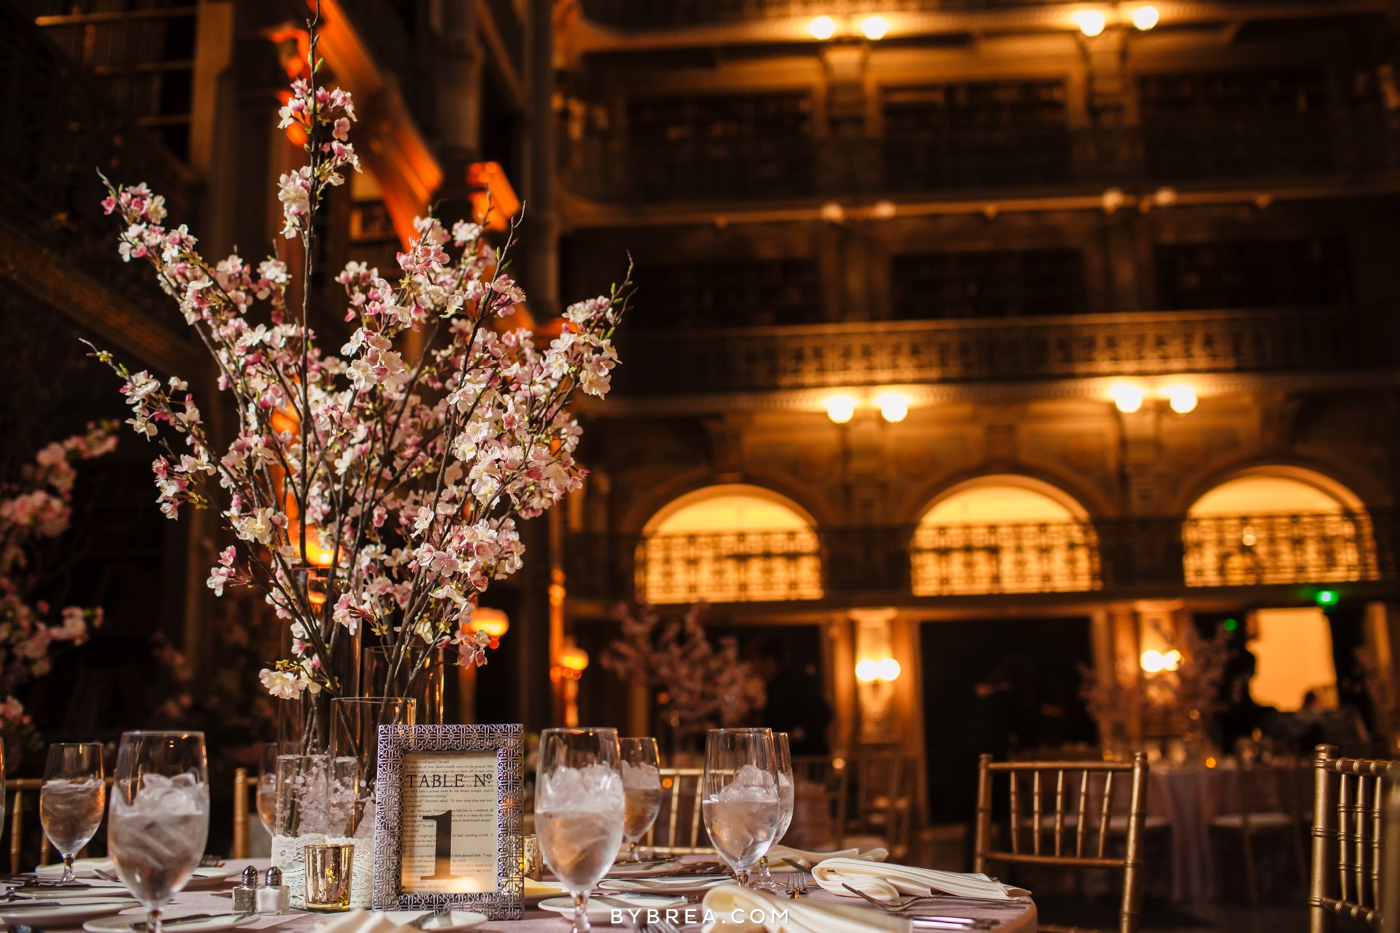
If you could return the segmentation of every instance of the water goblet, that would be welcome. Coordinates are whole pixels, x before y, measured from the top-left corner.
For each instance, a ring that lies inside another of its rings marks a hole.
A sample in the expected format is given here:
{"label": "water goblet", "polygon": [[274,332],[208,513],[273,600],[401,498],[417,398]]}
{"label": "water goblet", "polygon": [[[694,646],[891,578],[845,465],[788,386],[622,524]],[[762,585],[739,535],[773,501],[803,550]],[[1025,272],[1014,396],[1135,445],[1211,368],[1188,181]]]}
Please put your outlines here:
{"label": "water goblet", "polygon": [[702,779],[702,810],[706,829],[718,855],[734,872],[741,884],[748,884],[750,870],[775,842],[780,821],[777,757],[771,729],[712,729],[707,734],[705,767]]}
{"label": "water goblet", "polygon": [[204,735],[198,732],[124,732],[119,746],[108,831],[109,851],[120,879],[147,910],[147,933],[161,933],[161,910],[173,895],[183,889],[201,859],[207,839],[209,818],[209,796]]}
{"label": "water goblet", "polygon": [[64,867],[63,882],[74,881],[73,861],[77,852],[88,843],[99,827],[106,807],[106,788],[101,743],[62,743],[50,745],[39,803],[41,825],[49,841],[63,858]]}
{"label": "water goblet", "polygon": [[659,771],[659,753],[656,739],[651,737],[628,737],[619,739],[621,772],[625,797],[624,838],[629,845],[628,861],[640,861],[639,841],[651,828],[659,813],[662,789]]}
{"label": "water goblet", "polygon": [[[784,836],[792,820],[794,809],[795,776],[793,771],[788,732],[774,733],[777,770],[777,783],[780,811],[780,819],[773,845],[777,845]],[[785,890],[785,886],[777,882],[771,875],[767,853],[760,858],[758,877],[754,886],[774,891]]]}
{"label": "water goblet", "polygon": [[540,738],[535,810],[536,835],[543,858],[574,900],[573,933],[586,933],[591,929],[587,916],[588,893],[610,868],[622,842],[625,806],[625,795],[615,728],[567,728],[543,730]]}

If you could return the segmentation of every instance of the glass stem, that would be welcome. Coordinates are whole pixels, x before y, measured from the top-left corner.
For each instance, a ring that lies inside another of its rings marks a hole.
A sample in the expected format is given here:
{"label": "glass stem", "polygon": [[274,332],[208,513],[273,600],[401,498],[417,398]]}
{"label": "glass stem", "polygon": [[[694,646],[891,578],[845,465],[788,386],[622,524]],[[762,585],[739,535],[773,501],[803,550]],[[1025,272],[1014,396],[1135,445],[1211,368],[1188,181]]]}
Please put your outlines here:
{"label": "glass stem", "polygon": [[64,868],[64,873],[62,878],[62,882],[67,883],[75,880],[75,874],[73,866],[74,858],[72,854],[66,854],[63,856]]}
{"label": "glass stem", "polygon": [[630,842],[628,861],[637,862],[641,860],[638,840],[634,840]]}
{"label": "glass stem", "polygon": [[[574,918],[571,933],[588,933],[591,929],[587,915],[587,893],[577,893],[573,894],[574,902]],[[159,933],[158,930],[151,933]]]}
{"label": "glass stem", "polygon": [[148,909],[146,933],[162,933],[162,923],[161,912],[159,908]]}
{"label": "glass stem", "polygon": [[736,879],[741,886],[748,887],[750,879],[748,870],[737,870],[736,868],[735,875]]}
{"label": "glass stem", "polygon": [[771,883],[773,879],[770,871],[767,857],[765,855],[760,858],[757,882],[759,884]]}

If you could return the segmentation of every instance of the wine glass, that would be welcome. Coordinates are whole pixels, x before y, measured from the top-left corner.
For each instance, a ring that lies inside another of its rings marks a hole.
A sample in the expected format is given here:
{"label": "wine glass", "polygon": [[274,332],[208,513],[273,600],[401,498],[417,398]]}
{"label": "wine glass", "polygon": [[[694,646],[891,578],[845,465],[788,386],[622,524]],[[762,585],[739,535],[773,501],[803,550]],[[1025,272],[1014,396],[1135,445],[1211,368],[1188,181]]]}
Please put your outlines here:
{"label": "wine glass", "polygon": [[[772,845],[777,845],[784,836],[792,820],[794,808],[795,777],[793,771],[788,732],[774,733],[774,744],[776,755],[777,779],[780,813],[779,825]],[[775,890],[785,889],[783,885],[774,880],[770,872],[767,853],[760,858],[758,876],[755,886]]]}
{"label": "wine glass", "polygon": [[538,756],[535,814],[536,835],[543,859],[573,898],[575,907],[571,933],[587,933],[590,929],[587,914],[588,893],[610,868],[623,840],[625,795],[615,728],[562,728],[542,731]]}
{"label": "wine glass", "polygon": [[749,871],[776,841],[780,819],[777,757],[772,731],[766,728],[754,729],[712,729],[707,734],[705,768],[702,780],[702,810],[706,829],[718,855],[732,868],[741,884],[747,884]]}
{"label": "wine glass", "polygon": [[282,746],[277,742],[263,743],[260,754],[258,780],[256,798],[258,815],[270,836],[275,835],[276,831],[277,761]]}
{"label": "wine glass", "polygon": [[60,743],[50,745],[45,773],[39,801],[40,819],[44,833],[63,859],[64,867],[63,882],[74,882],[73,858],[87,844],[100,826],[106,803],[106,791],[102,745],[97,743]]}
{"label": "wine glass", "polygon": [[659,813],[662,789],[659,771],[659,753],[656,739],[651,737],[630,737],[619,739],[621,772],[625,797],[624,827],[623,834],[629,845],[628,861],[640,861],[639,841],[651,828]]}
{"label": "wine glass", "polygon": [[147,933],[161,933],[161,908],[187,883],[202,857],[207,839],[209,818],[209,796],[204,735],[199,732],[137,732],[124,733],[120,741],[109,820],[108,845],[119,877],[147,911]]}

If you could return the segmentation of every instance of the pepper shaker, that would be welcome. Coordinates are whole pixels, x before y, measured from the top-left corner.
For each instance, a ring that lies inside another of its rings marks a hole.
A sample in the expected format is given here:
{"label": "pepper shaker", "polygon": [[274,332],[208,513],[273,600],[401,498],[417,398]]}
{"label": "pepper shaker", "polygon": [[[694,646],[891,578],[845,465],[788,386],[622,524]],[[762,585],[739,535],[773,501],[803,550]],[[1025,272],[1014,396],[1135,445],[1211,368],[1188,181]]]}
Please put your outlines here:
{"label": "pepper shaker", "polygon": [[256,889],[256,910],[259,914],[270,915],[280,915],[286,913],[290,906],[290,889],[283,882],[281,870],[276,867],[270,867],[267,871],[264,885]]}
{"label": "pepper shaker", "polygon": [[257,900],[258,874],[256,868],[250,865],[243,870],[240,883],[233,888],[232,894],[233,912],[238,913],[252,913],[257,911]]}

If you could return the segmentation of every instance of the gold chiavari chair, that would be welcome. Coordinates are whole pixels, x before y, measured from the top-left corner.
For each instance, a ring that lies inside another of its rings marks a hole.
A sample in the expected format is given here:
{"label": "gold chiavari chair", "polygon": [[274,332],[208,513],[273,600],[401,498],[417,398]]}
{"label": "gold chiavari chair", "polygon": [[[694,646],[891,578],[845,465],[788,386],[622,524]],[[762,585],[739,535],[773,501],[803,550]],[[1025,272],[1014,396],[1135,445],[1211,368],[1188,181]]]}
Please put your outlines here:
{"label": "gold chiavari chair", "polygon": [[784,838],[786,844],[805,849],[844,848],[849,770],[844,759],[821,756],[794,756],[792,761],[794,781],[794,813],[791,826]]}
{"label": "gold chiavari chair", "polygon": [[233,836],[232,859],[245,859],[249,857],[249,789],[256,795],[259,779],[258,775],[249,775],[246,768],[239,768],[235,770],[233,798]]}
{"label": "gold chiavari chair", "polygon": [[1386,798],[1383,839],[1381,904],[1382,916],[1380,927],[1382,933],[1400,933],[1400,783],[1394,783]]}
{"label": "gold chiavari chair", "polygon": [[856,757],[847,770],[854,769],[855,795],[855,811],[845,829],[843,841],[861,848],[877,845],[885,846],[894,860],[903,859],[908,851],[913,819],[913,785],[916,767],[912,760],[897,752],[879,752]]}
{"label": "gold chiavari chair", "polygon": [[[663,807],[656,822],[646,835],[645,845],[657,854],[668,855],[697,854],[714,854],[714,848],[699,845],[702,811],[700,786],[705,770],[698,768],[661,768],[660,775],[663,791]],[[657,827],[664,821],[666,828],[665,844],[656,845]],[[682,819],[682,811],[686,811],[686,819]]]}
{"label": "gold chiavari chair", "polygon": [[[1213,833],[1223,833],[1238,836],[1242,844],[1245,881],[1251,904],[1259,905],[1259,889],[1255,844],[1261,838],[1285,843],[1292,848],[1296,871],[1303,886],[1307,883],[1302,829],[1307,820],[1304,785],[1306,772],[1299,768],[1287,766],[1267,767],[1252,763],[1243,763],[1236,777],[1235,812],[1220,815],[1211,820],[1210,829]],[[1222,867],[1230,868],[1221,860]]]}
{"label": "gold chiavari chair", "polygon": [[[979,766],[978,801],[973,870],[984,872],[988,861],[1016,864],[1060,866],[1070,868],[1123,869],[1124,877],[1118,933],[1138,933],[1142,895],[1142,842],[1144,829],[1148,768],[1146,754],[1137,752],[1132,762],[993,762],[991,754],[981,756]],[[992,798],[994,774],[1005,773],[1009,779],[1009,851],[993,850]],[[1128,774],[1130,783],[1124,856],[1118,858],[1109,854],[1116,776]],[[1029,825],[1031,836],[1030,851],[1026,851],[1022,839],[1026,825],[1022,815],[1023,777],[1029,777],[1031,798]],[[1094,815],[1089,802],[1092,795],[1102,794],[1098,826],[1090,830]],[[1077,929],[1043,924],[1038,927],[1044,933],[1078,933]],[[1047,795],[1053,792],[1053,811],[1047,815],[1045,803]],[[1053,842],[1048,852],[1045,843],[1048,821]],[[1079,772],[1077,791],[1066,775]],[[1102,783],[1091,781],[1091,775],[1103,775]],[[1077,807],[1066,806],[1072,797],[1077,797]],[[1086,855],[1086,841],[1093,853]],[[1044,776],[1050,775],[1049,789]]]}
{"label": "gold chiavari chair", "polygon": [[1341,758],[1337,746],[1318,745],[1314,756],[1314,805],[1310,883],[1310,933],[1333,933],[1338,915],[1379,927],[1381,923],[1381,855],[1386,783],[1400,775],[1395,761]]}
{"label": "gold chiavari chair", "polygon": [[[27,813],[26,800],[32,792],[37,809],[37,796],[45,782],[41,779],[6,779],[5,788],[9,798],[10,830],[10,872],[14,874],[19,873],[20,869],[24,836],[24,819]],[[53,850],[46,835],[41,832],[39,866],[49,865],[49,857]],[[104,780],[110,792],[114,778],[109,776]]]}

